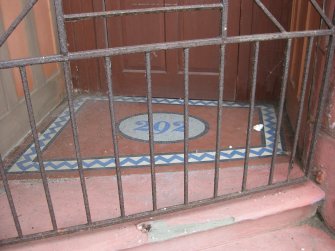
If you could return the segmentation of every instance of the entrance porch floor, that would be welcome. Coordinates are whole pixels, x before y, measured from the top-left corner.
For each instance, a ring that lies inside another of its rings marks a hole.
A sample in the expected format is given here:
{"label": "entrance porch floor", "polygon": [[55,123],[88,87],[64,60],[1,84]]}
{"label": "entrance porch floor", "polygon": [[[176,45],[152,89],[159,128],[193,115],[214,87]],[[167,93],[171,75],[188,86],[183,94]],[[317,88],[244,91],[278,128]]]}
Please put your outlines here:
{"label": "entrance porch floor", "polygon": [[[98,96],[83,96],[75,99],[75,109],[78,131],[81,156],[83,160],[83,169],[88,170],[115,170],[115,164],[108,97]],[[138,97],[115,97],[114,101],[118,143],[119,147],[120,164],[123,169],[144,170],[150,166],[150,155],[148,135],[149,130],[146,98]],[[182,168],[184,161],[184,115],[184,101],[180,99],[153,98],[153,121],[155,164],[158,171]],[[78,167],[75,153],[69,111],[65,104],[59,109],[57,115],[53,114],[44,128],[40,130],[39,138],[46,170],[54,173],[61,172],[75,171]],[[188,160],[192,168],[201,165],[214,167],[217,129],[217,101],[189,100],[189,149]],[[249,105],[244,103],[224,102],[221,135],[220,167],[242,165],[244,161],[249,109]],[[260,130],[253,129],[251,135],[251,149],[250,154],[251,164],[268,164],[272,156],[276,125],[276,116],[274,107],[269,104],[256,104],[253,120],[253,126],[259,126]],[[20,174],[27,174],[38,173],[39,167],[34,144],[30,138],[20,146],[7,169],[7,173]],[[283,134],[278,145],[278,161],[283,158],[287,161]]]}

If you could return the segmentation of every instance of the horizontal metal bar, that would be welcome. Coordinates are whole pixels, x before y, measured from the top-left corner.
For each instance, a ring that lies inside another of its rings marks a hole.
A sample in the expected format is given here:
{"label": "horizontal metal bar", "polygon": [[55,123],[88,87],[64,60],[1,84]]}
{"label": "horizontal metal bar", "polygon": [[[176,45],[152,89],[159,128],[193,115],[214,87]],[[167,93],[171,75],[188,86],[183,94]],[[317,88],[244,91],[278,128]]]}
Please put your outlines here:
{"label": "horizontal metal bar", "polygon": [[257,5],[261,8],[264,13],[273,23],[281,32],[286,32],[285,28],[279,23],[279,22],[268,9],[261,1],[262,0],[254,0]]}
{"label": "horizontal metal bar", "polygon": [[202,206],[210,205],[218,202],[222,202],[243,197],[245,196],[288,186],[300,184],[309,180],[305,177],[299,177],[301,178],[293,179],[287,182],[279,182],[275,184],[258,187],[254,189],[248,190],[244,192],[238,192],[226,195],[219,196],[215,198],[210,198],[198,201],[193,201],[186,204],[182,204],[164,208],[159,209],[155,211],[148,211],[122,217],[93,222],[92,225],[85,224],[69,227],[55,231],[49,231],[35,234],[27,235],[23,236],[23,238],[13,238],[2,240],[0,241],[0,245],[11,244],[45,238],[61,235],[73,233],[84,230],[95,229],[128,222],[138,220],[144,219],[149,217],[153,217],[184,210],[195,208]]}
{"label": "horizontal metal bar", "polygon": [[283,40],[297,38],[309,37],[328,36],[334,34],[334,30],[324,29],[322,30],[300,31],[289,32],[281,33],[274,33],[260,34],[250,35],[238,36],[228,37],[225,43],[229,44],[236,43],[255,42],[259,41],[260,42],[264,41],[277,40]]}
{"label": "horizontal metal bar", "polygon": [[189,48],[214,45],[229,44],[243,43],[260,41],[279,40],[294,38],[311,37],[327,36],[335,34],[333,30],[314,30],[310,31],[304,31],[280,33],[274,33],[251,35],[235,36],[224,38],[220,37],[205,39],[201,39],[181,41],[161,43],[121,47],[102,49],[74,52],[70,53],[67,55],[56,55],[40,57],[18,59],[6,61],[0,61],[0,69],[5,69],[23,66],[67,61],[72,60],[79,60],[102,57],[146,52],[151,51],[168,50],[172,49]]}
{"label": "horizontal metal bar", "polygon": [[116,16],[134,15],[145,14],[162,13],[172,12],[189,11],[204,10],[219,9],[223,8],[223,4],[201,4],[197,5],[175,6],[158,7],[152,8],[133,9],[123,10],[102,11],[98,12],[79,13],[73,14],[68,14],[64,15],[65,21],[77,21],[92,18],[97,18],[102,17],[104,18]]}
{"label": "horizontal metal bar", "polygon": [[321,17],[325,22],[329,28],[333,29],[334,27],[334,25],[333,25],[331,20],[326,16],[324,12],[319,5],[315,0],[310,0],[311,3],[316,10],[319,14]]}
{"label": "horizontal metal bar", "polygon": [[186,48],[191,48],[203,46],[226,44],[249,42],[263,41],[294,38],[316,36],[325,34],[330,35],[334,33],[329,30],[317,30],[313,32],[303,32],[281,33],[277,33],[254,35],[241,36],[222,38],[222,37],[206,39],[202,39],[181,41],[163,43],[159,43],[146,45],[130,46],[115,48],[111,48],[96,50],[75,52],[73,53],[69,53],[69,60],[75,60],[89,58],[109,56],[121,55],[126,54],[139,53],[152,51],[163,50]]}
{"label": "horizontal metal bar", "polygon": [[8,38],[13,32],[21,22],[27,15],[29,12],[37,2],[37,0],[30,0],[24,7],[20,14],[16,17],[14,21],[13,21],[5,32],[1,34],[0,39],[0,47],[3,45]]}
{"label": "horizontal metal bar", "polygon": [[0,69],[7,69],[12,68],[25,66],[32,65],[44,64],[51,63],[67,61],[69,59],[68,58],[61,55],[51,55],[49,56],[37,57],[33,57],[17,59],[2,61],[0,61]]}

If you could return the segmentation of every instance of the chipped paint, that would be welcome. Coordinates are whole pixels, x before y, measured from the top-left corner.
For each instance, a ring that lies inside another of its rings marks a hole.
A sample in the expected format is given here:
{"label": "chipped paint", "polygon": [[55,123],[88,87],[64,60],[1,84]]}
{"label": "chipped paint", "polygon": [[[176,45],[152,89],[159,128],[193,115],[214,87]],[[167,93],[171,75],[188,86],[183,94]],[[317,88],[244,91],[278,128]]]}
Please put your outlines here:
{"label": "chipped paint", "polygon": [[235,217],[227,217],[229,218],[214,220],[209,220],[205,222],[188,224],[170,225],[163,221],[148,222],[146,223],[151,225],[150,231],[148,232],[148,236],[149,242],[154,242],[167,240],[178,237],[188,235],[194,233],[205,231],[233,224],[235,221]]}

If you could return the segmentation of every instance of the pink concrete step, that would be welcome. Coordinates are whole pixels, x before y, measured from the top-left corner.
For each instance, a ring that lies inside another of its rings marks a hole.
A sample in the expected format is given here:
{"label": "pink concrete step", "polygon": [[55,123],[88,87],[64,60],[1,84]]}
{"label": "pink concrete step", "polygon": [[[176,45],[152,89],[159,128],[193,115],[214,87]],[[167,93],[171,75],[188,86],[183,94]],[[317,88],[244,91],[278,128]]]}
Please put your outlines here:
{"label": "pink concrete step", "polygon": [[[25,235],[52,230],[52,226],[41,180],[10,180],[10,185],[22,229]],[[61,178],[59,179],[49,179],[49,186],[58,228],[64,228],[87,223],[79,178]],[[120,212],[117,188],[117,180],[115,175],[108,176],[86,177],[86,183],[90,210],[93,221],[97,221],[120,217]],[[122,175],[122,179],[126,216],[152,210],[151,173]],[[184,198],[184,174],[181,170],[174,172],[161,172],[156,174],[157,188],[157,205],[160,209],[175,205],[183,204]],[[189,170],[189,202],[212,198],[214,185],[214,169]],[[243,167],[232,167],[220,169],[218,194],[223,195],[240,192],[243,175]],[[17,235],[5,193],[0,193],[0,240],[17,236]],[[269,171],[269,165],[250,166],[248,173],[247,189],[255,188],[266,185],[268,181]],[[274,176],[274,182],[284,181],[287,177],[288,163],[281,163],[276,165]],[[291,173],[291,178],[297,178],[303,175],[299,168],[295,166]]]}
{"label": "pink concrete step", "polygon": [[[58,237],[11,246],[7,246],[2,250],[121,250],[125,249],[144,250],[200,250],[217,248],[231,245],[247,238],[256,238],[261,234],[295,225],[313,216],[319,204],[324,198],[324,192],[311,182],[306,182],[301,184],[256,194],[246,197],[186,211],[153,218],[146,221],[134,222],[102,229],[93,231]],[[140,228],[143,224],[152,226],[148,233]],[[240,245],[248,245],[244,243]]]}
{"label": "pink concrete step", "polygon": [[248,251],[258,251],[262,250],[281,251],[333,251],[335,248],[335,237],[319,228],[311,226],[308,223],[303,225],[285,228],[275,231],[263,233],[252,237],[242,239],[226,244],[211,247],[204,250],[211,251]]}

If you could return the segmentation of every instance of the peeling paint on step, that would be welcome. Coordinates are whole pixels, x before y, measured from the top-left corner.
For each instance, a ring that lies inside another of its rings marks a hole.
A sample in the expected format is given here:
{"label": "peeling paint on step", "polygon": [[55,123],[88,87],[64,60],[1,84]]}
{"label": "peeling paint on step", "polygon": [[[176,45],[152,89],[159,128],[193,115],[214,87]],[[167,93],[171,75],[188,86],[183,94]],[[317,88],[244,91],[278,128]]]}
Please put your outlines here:
{"label": "peeling paint on step", "polygon": [[147,222],[146,225],[151,224],[150,231],[148,231],[148,236],[149,242],[155,242],[167,240],[178,237],[183,236],[190,234],[204,231],[214,229],[220,227],[226,226],[235,223],[235,217],[228,217],[228,218],[216,220],[213,220],[201,223],[186,224],[174,225],[168,225],[165,221]]}

